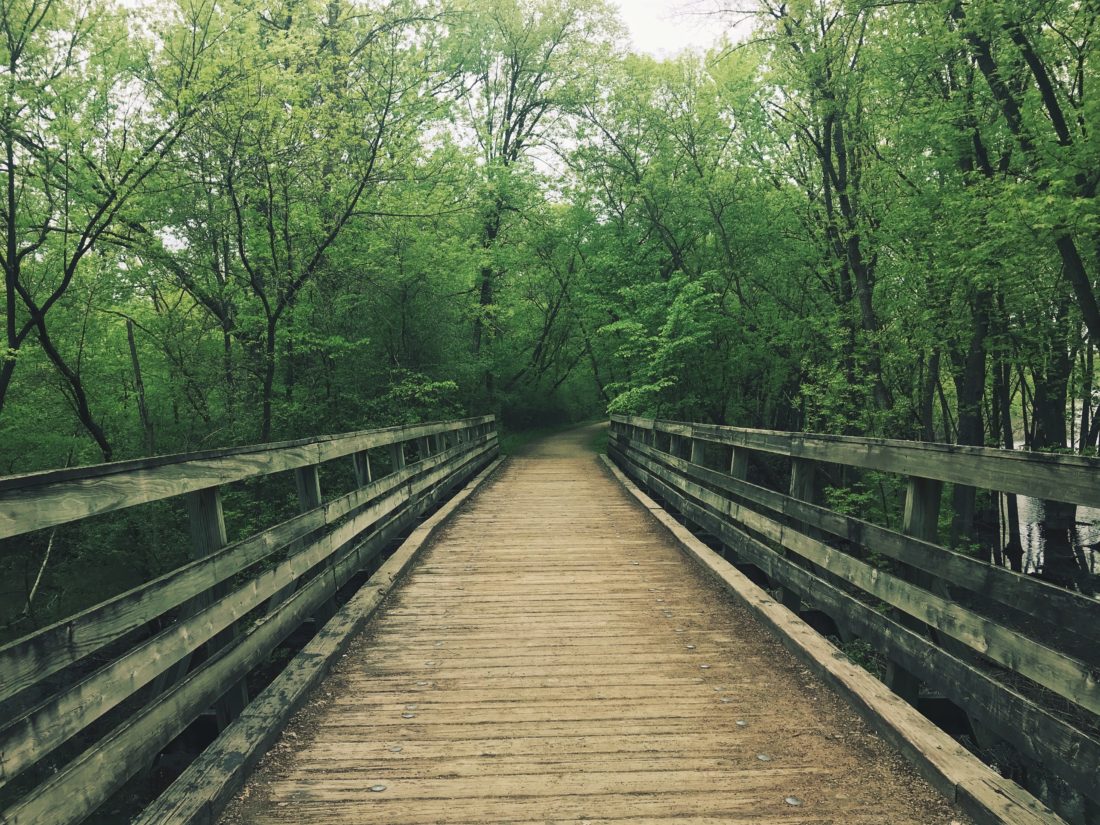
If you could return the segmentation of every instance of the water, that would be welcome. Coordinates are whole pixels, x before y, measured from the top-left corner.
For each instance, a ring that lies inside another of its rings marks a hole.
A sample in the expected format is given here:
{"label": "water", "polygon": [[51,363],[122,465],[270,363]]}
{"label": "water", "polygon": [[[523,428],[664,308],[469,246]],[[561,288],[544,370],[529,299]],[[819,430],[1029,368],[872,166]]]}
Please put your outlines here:
{"label": "water", "polygon": [[[1075,523],[1069,534],[1069,545],[1074,559],[1062,559],[1063,563],[1074,565],[1078,571],[1088,574],[1090,579],[1100,574],[1100,509],[1078,506],[1076,510]],[[1043,523],[1046,519],[1046,509],[1044,500],[1023,496],[1017,496],[1021,541],[1024,553],[1023,562],[1024,573],[1035,575],[1041,572],[1047,560],[1046,537],[1043,530]],[[1002,530],[1002,546],[1007,540],[1006,531]],[[1092,589],[1097,589],[1095,580]]]}

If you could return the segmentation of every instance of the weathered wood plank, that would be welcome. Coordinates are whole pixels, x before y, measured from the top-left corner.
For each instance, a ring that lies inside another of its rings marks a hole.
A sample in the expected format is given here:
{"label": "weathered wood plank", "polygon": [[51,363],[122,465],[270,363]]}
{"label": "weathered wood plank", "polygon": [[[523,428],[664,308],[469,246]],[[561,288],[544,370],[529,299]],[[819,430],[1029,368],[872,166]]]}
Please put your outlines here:
{"label": "weathered wood plank", "polygon": [[[1063,820],[1009,780],[1000,777],[865,671],[849,662],[836,648],[698,540],[658,507],[651,510],[685,549],[759,617],[799,658],[841,693],[863,715],[922,768],[922,773],[952,799],[957,799],[982,825],[1050,825]],[[707,512],[631,461],[623,461],[623,470],[613,468],[636,496],[649,499],[622,475],[623,471],[638,478],[643,485],[654,482],[686,508]],[[808,577],[831,589],[827,583],[765,548],[774,563],[801,576]],[[710,514],[706,520],[724,527],[719,518]],[[754,540],[741,533],[750,543]]]}
{"label": "weathered wood plank", "polygon": [[635,458],[636,462],[660,476],[664,472],[664,480],[720,515],[741,523],[887,603],[915,617],[991,659],[1044,686],[1093,713],[1100,714],[1100,682],[1087,664],[996,623],[942,597],[834,549],[819,541],[727,499],[648,460]]}
{"label": "weathered wood plank", "polygon": [[43,757],[187,655],[229,627],[273,595],[284,590],[319,563],[333,556],[375,522],[401,509],[409,501],[453,474],[454,468],[444,465],[414,484],[402,487],[356,512],[333,531],[297,551],[272,568],[257,575],[231,593],[208,603],[204,608],[183,619],[81,680],[0,729],[0,786]]}
{"label": "weathered wood plank", "polygon": [[[318,823],[494,823],[572,821],[778,822],[843,822],[855,825],[944,825],[963,818],[909,773],[903,762],[864,731],[852,714],[709,586],[601,470],[587,447],[591,432],[562,434],[513,458],[447,530],[374,621],[363,643],[355,645],[315,705],[289,727],[276,759],[251,784],[226,821]],[[553,633],[585,643],[546,646]],[[783,801],[788,794],[805,799],[801,808]]]}
{"label": "weathered wood plank", "polygon": [[409,537],[395,553],[371,577],[357,593],[318,633],[249,707],[230,729],[226,730],[180,777],[133,821],[132,825],[200,825],[211,825],[249,771],[280,735],[287,719],[298,709],[381,603],[385,596],[405,573],[416,555],[454,510],[491,476],[501,462],[497,459]]}
{"label": "weathered wood plank", "polygon": [[[419,508],[403,510],[373,531],[365,543],[355,543],[334,566],[332,576],[315,576],[279,607],[256,622],[245,634],[154,702],[131,717],[100,742],[0,814],[5,825],[48,825],[77,822],[97,807],[227,689],[257,665],[267,654],[370,558],[381,550],[389,539],[416,518]],[[478,457],[467,461],[462,467],[477,466],[495,450],[495,439],[489,439],[490,446]],[[434,494],[421,500],[426,505],[434,495],[443,495],[450,485],[445,481],[437,486]]]}
{"label": "weathered wood plank", "polygon": [[466,442],[402,473],[388,475],[310,512],[291,519],[207,557],[184,566],[73,616],[0,647],[0,671],[5,675],[0,687],[0,702],[104,647],[122,636],[217,585],[303,536],[334,523],[373,498],[387,494],[401,485],[444,463],[459,459],[496,438],[492,436],[477,442]]}
{"label": "weathered wood plank", "polygon": [[974,486],[981,488],[1100,507],[1100,458],[1005,450],[990,448],[881,439],[794,433],[651,420],[628,416],[612,416],[613,422],[759,451]]}
{"label": "weathered wood plank", "polygon": [[840,617],[858,634],[899,659],[902,665],[924,680],[935,685],[948,697],[1030,757],[1055,769],[1089,797],[1100,801],[1100,789],[1093,779],[1100,771],[1100,742],[1070,725],[1002,683],[933,644],[931,640],[875,610],[786,559],[641,468],[626,461],[625,470],[687,514],[691,520],[721,538],[744,560],[757,566],[773,580],[813,596],[829,612]]}
{"label": "weathered wood plank", "polygon": [[464,430],[493,424],[492,415],[467,420],[391,428],[252,447],[209,451],[112,463],[75,469],[50,471],[0,478],[0,539],[243,479],[317,464],[366,450],[444,431]]}
{"label": "weathered wood plank", "polygon": [[661,463],[694,480],[722,490],[815,527],[857,545],[889,557],[1058,627],[1092,640],[1100,641],[1100,602],[1078,593],[953,551],[916,536],[908,536],[868,522],[795,500],[790,497],[654,451],[643,444],[631,443],[627,448],[628,455],[636,454]]}

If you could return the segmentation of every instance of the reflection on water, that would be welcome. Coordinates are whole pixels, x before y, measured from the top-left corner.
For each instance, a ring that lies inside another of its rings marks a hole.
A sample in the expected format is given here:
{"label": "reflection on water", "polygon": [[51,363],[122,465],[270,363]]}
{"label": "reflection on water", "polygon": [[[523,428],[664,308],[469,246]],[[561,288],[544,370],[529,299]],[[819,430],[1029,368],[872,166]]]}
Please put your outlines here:
{"label": "reflection on water", "polygon": [[[1096,592],[1097,584],[1096,576],[1100,573],[1100,509],[1078,506],[1072,525],[1066,524],[1064,531],[1054,534],[1065,539],[1064,545],[1056,549],[1047,547],[1049,529],[1043,529],[1048,516],[1043,500],[1018,495],[1020,534],[1023,547],[1023,572],[1030,574],[1043,574],[1044,578],[1060,578],[1051,568],[1055,565],[1060,568],[1069,569],[1088,580],[1088,584],[1080,589]],[[1002,529],[1002,547],[1008,537]],[[1055,549],[1058,559],[1049,551]]]}

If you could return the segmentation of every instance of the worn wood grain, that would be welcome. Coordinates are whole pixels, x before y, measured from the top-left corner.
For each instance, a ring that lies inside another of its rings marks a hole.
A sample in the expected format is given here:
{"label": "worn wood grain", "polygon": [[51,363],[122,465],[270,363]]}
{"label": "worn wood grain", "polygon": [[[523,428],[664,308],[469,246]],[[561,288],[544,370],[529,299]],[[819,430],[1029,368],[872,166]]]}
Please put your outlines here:
{"label": "worn wood grain", "polygon": [[1100,459],[1087,457],[1005,450],[992,448],[830,435],[794,433],[664,421],[617,415],[612,417],[613,426],[627,425],[752,450],[968,485],[987,489],[1100,507]]}
{"label": "worn wood grain", "polygon": [[73,469],[0,477],[0,539],[239,480],[314,465],[371,448],[391,445],[440,432],[484,428],[493,424],[492,415],[473,419],[389,428],[275,444],[142,459]]}
{"label": "worn wood grain", "polygon": [[[638,455],[676,471],[680,475],[815,527],[839,538],[898,561],[952,585],[966,589],[1029,615],[1047,624],[1089,640],[1100,642],[1100,601],[1029,576],[958,553],[927,540],[932,530],[928,518],[923,518],[922,535],[911,536],[817,506],[682,460],[654,450],[643,444],[633,442],[622,446],[627,457]],[[1096,647],[1098,658],[1100,664],[1100,647]],[[935,484],[924,479],[923,484]]]}
{"label": "worn wood grain", "polygon": [[373,614],[385,596],[410,566],[415,556],[442,524],[492,473],[501,461],[497,459],[470,482],[468,486],[410,535],[398,550],[371,577],[358,592],[318,633],[231,727],[134,821],[132,825],[203,825],[213,822],[256,762],[277,738],[286,721],[302,704],[346,649],[353,636]]}
{"label": "worn wood grain", "polygon": [[[369,823],[600,821],[827,822],[941,825],[964,819],[872,736],[815,680],[705,582],[584,449],[590,432],[553,437],[506,465],[470,506],[457,515],[371,623],[323,689],[329,693],[288,727],[287,734],[226,816],[226,822]],[[787,795],[801,798],[799,807],[785,803]]]}
{"label": "worn wood grain", "polygon": [[0,647],[0,671],[5,677],[0,683],[0,703],[31,685],[88,656],[126,634],[218,585],[305,535],[335,523],[353,511],[408,484],[445,463],[464,459],[474,451],[485,447],[491,438],[468,442],[396,473],[385,476],[309,512],[289,520],[204,558],[190,563],[79,613]]}
{"label": "worn wood grain", "polygon": [[720,538],[743,561],[758,566],[771,580],[813,595],[820,605],[881,650],[889,650],[905,667],[930,683],[934,683],[945,695],[1037,761],[1055,768],[1091,798],[1100,798],[1094,778],[1100,768],[1100,742],[991,677],[934,645],[929,638],[918,634],[797,565],[693,501],[657,477],[630,463],[627,470],[693,521]]}
{"label": "worn wood grain", "polygon": [[[661,508],[655,507],[653,513],[675,537],[678,544],[754,613],[803,662],[843,696],[888,739],[901,749],[943,793],[960,802],[982,825],[1054,825],[1063,821],[1051,810],[1010,781],[999,776],[866,671],[850,662],[839,650],[709,548]],[[817,578],[778,554],[768,552],[775,564],[805,577]],[[638,499],[654,502],[616,469],[621,479]],[[645,471],[628,462],[624,465],[630,475],[647,476]],[[662,486],[661,479],[649,479]],[[668,488],[673,497],[681,495]],[[817,579],[826,589],[830,585]]]}
{"label": "worn wood grain", "polygon": [[6,779],[46,753],[205,640],[237,621],[253,607],[330,556],[334,563],[299,587],[294,593],[163,694],[132,715],[92,747],[0,812],[3,823],[74,823],[83,819],[190,723],[269,654],[271,650],[337,591],[350,577],[455,484],[485,464],[496,451],[495,435],[488,435],[433,465],[431,460],[412,466],[409,479],[397,473],[389,495],[366,497],[363,504],[333,530],[184,620],[20,717],[4,729],[0,761]]}
{"label": "worn wood grain", "polygon": [[996,662],[1011,669],[1094,713],[1100,713],[1100,682],[1090,665],[904,580],[839,551],[815,539],[728,499],[676,474],[664,474],[658,465],[640,458],[636,462],[720,516],[742,524],[888,604],[922,621]]}

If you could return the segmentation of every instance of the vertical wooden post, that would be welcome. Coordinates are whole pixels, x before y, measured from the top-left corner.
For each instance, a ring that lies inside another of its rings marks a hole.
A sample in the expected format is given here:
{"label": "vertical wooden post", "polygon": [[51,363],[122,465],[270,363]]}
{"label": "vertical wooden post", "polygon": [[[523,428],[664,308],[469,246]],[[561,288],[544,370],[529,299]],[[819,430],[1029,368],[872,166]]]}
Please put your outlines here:
{"label": "vertical wooden post", "polygon": [[699,465],[705,465],[705,442],[700,439],[692,438],[690,441],[690,462]]}
{"label": "vertical wooden post", "polygon": [[816,465],[814,461],[800,458],[792,458],[792,469],[789,494],[793,497],[803,501],[813,503],[816,499]]}
{"label": "vertical wooden post", "polygon": [[748,475],[748,452],[745,448],[731,447],[731,452],[729,474],[734,478],[742,480],[746,480]]}
{"label": "vertical wooden post", "polygon": [[909,477],[903,519],[903,532],[907,535],[926,541],[938,543],[939,537],[939,516],[941,504],[942,482],[918,477]]}
{"label": "vertical wooden post", "polygon": [[[197,559],[206,557],[225,547],[228,543],[220,491],[217,486],[188,493],[185,497],[192,543],[192,558]],[[238,716],[248,702],[246,683],[242,680],[230,688],[214,705],[219,730],[223,729]],[[184,610],[191,615],[210,604],[225,592],[224,584],[213,591],[209,591],[197,597]],[[207,642],[207,649],[211,655],[238,635],[238,628],[234,626]],[[175,677],[181,678],[185,676],[190,656],[176,668]]]}
{"label": "vertical wooden post", "polygon": [[431,455],[430,442],[429,437],[425,436],[418,439],[419,460],[423,461]]}
{"label": "vertical wooden post", "polygon": [[392,471],[395,473],[405,468],[405,458],[403,442],[396,442],[389,445],[389,449],[392,467]]}
{"label": "vertical wooden post", "polygon": [[[908,481],[902,529],[905,534],[925,541],[939,542],[939,516],[942,494],[942,482],[918,477],[910,477]],[[884,680],[892,690],[915,707],[919,699],[920,679],[892,660],[888,660]],[[902,623],[923,634],[926,629],[924,623],[906,614],[894,611],[896,618]],[[928,578],[926,574],[913,583],[923,586],[927,584]]]}
{"label": "vertical wooden post", "polygon": [[186,501],[192,544],[192,554],[195,559],[204,558],[219,550],[228,544],[219,487],[211,487],[186,494]]}
{"label": "vertical wooden post", "polygon": [[[730,451],[729,474],[733,478],[746,481],[748,473],[748,451],[745,449],[731,446]],[[737,556],[736,552],[729,545],[723,544],[721,552],[724,559],[736,560]]]}
{"label": "vertical wooden post", "polygon": [[371,483],[373,479],[369,454],[367,450],[363,450],[353,454],[352,458],[357,485],[361,487],[365,486]]}
{"label": "vertical wooden post", "polygon": [[[816,463],[811,460],[792,457],[789,496],[810,503],[816,503],[817,497],[817,482]],[[794,612],[798,613],[802,601],[796,592],[784,587],[781,591],[781,600],[784,605]],[[798,529],[806,531],[806,526],[802,524],[797,524]]]}
{"label": "vertical wooden post", "polygon": [[318,464],[295,469],[295,480],[299,504],[299,511],[303,513],[320,506],[322,500]]}

